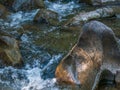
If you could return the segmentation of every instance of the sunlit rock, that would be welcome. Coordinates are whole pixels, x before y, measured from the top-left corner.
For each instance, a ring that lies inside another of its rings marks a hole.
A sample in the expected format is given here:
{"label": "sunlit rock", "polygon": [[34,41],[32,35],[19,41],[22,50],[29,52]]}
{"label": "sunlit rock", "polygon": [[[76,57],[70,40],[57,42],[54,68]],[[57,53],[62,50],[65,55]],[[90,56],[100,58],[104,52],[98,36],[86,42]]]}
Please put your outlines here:
{"label": "sunlit rock", "polygon": [[8,34],[4,32],[0,31],[0,60],[2,60],[2,62],[6,65],[13,65],[11,66],[21,65],[22,63],[22,59],[19,49],[17,41],[12,37]]}
{"label": "sunlit rock", "polygon": [[59,21],[58,18],[58,14],[50,10],[42,9],[40,9],[37,14],[36,14],[34,18],[34,22],[43,23],[44,23],[52,25],[58,25]]}
{"label": "sunlit rock", "polygon": [[81,0],[79,1],[84,2],[88,4],[95,5],[104,5],[111,4],[118,3],[120,0]]}
{"label": "sunlit rock", "polygon": [[45,8],[45,5],[43,0],[15,0],[12,7],[15,11],[24,10],[26,11],[35,9],[44,8]]}
{"label": "sunlit rock", "polygon": [[74,17],[65,24],[67,26],[75,26],[80,25],[80,24],[88,21],[91,20],[102,18],[111,17],[119,13],[120,13],[119,7],[106,7],[98,9],[97,9],[93,11],[82,13],[80,13]]}
{"label": "sunlit rock", "polygon": [[[112,65],[117,67],[117,69],[119,69],[120,61],[120,52],[118,47],[118,43],[114,34],[114,33],[111,28],[108,27],[102,23],[101,23],[97,21],[91,21],[83,26],[83,30],[81,34],[77,44],[76,44],[65,58],[61,61],[56,70],[56,77],[58,81],[63,83],[64,82],[68,84],[69,83],[76,85],[76,84],[81,86],[81,89],[79,90],[94,90],[96,86],[98,81],[95,80],[100,78],[99,77],[99,76],[101,69],[102,66],[102,69],[102,70],[106,69],[110,69],[108,68],[103,67],[103,63],[106,63],[112,67]],[[111,63],[112,62],[110,61],[114,62],[115,63]],[[107,62],[111,62],[109,63]]]}

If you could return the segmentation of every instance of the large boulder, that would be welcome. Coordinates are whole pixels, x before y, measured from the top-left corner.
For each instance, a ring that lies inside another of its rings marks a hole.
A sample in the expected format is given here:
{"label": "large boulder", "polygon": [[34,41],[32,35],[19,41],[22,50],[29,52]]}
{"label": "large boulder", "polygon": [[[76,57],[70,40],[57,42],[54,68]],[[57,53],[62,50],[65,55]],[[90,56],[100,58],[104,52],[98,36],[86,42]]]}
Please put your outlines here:
{"label": "large boulder", "polygon": [[0,31],[0,60],[3,60],[1,62],[5,65],[9,65],[14,66],[23,64],[22,63],[22,58],[19,50],[18,43],[15,39],[8,34],[2,31]]}
{"label": "large boulder", "polygon": [[87,12],[81,13],[81,12],[77,15],[68,21],[65,25],[66,26],[76,26],[80,25],[80,24],[88,21],[91,20],[102,18],[110,17],[115,16],[115,15],[120,13],[119,7],[120,8],[119,6],[115,6],[113,7],[106,7],[94,10],[94,11]]}
{"label": "large boulder", "polygon": [[43,0],[15,0],[12,6],[12,7],[15,11],[24,10],[26,11],[35,9],[44,8],[45,8],[45,5]]}
{"label": "large boulder", "polygon": [[36,14],[34,18],[34,22],[40,23],[44,23],[52,25],[58,25],[59,21],[58,18],[58,14],[57,13],[50,10],[42,9],[40,9],[37,14]]}
{"label": "large boulder", "polygon": [[120,0],[81,0],[79,1],[84,2],[88,4],[95,5],[101,5],[114,4],[118,4],[116,3],[120,2]]}
{"label": "large boulder", "polygon": [[[95,83],[96,85],[98,81],[96,80],[96,76],[98,80],[100,75],[101,70],[102,69],[100,69],[103,64],[103,62],[112,61],[116,64],[114,65],[118,65],[119,68],[117,68],[118,70],[120,67],[119,67],[120,61],[120,53],[117,42],[116,38],[113,31],[108,27],[102,23],[101,23],[97,21],[91,21],[83,26],[83,29],[77,44],[76,44],[66,57],[61,61],[56,70],[56,72],[55,74],[58,81],[59,82],[71,83],[77,85],[75,84],[79,84],[82,87],[78,90],[94,90],[95,86]],[[105,69],[104,67],[103,71]]]}

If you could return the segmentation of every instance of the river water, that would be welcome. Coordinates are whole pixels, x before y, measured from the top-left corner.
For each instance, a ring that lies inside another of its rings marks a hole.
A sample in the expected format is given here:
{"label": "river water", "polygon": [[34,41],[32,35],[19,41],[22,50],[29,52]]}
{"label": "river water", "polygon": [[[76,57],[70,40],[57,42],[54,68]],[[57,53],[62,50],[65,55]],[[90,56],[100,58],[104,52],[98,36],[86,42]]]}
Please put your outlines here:
{"label": "river water", "polygon": [[[54,73],[57,66],[61,60],[69,51],[74,45],[77,41],[79,34],[79,30],[70,31],[65,30],[61,30],[57,27],[44,24],[36,23],[33,22],[33,19],[36,14],[39,10],[37,9],[35,10],[28,11],[26,12],[20,11],[13,13],[9,16],[7,21],[0,19],[0,28],[5,31],[10,33],[11,34],[19,41],[20,50],[22,55],[24,64],[22,68],[18,69],[15,68],[10,66],[8,67],[0,66],[0,90],[73,90],[75,89],[69,88],[63,88],[56,85],[56,81]],[[67,19],[72,15],[73,16],[81,10],[82,10],[85,5],[83,4],[79,4],[78,5],[77,0],[56,0],[55,2],[51,2],[47,0],[45,0],[45,3],[48,10],[51,10],[59,14],[59,21],[61,22]],[[100,20],[112,28],[118,35],[116,36],[120,37],[119,30],[120,23],[120,19],[116,19],[112,18],[113,19],[108,19]],[[91,11],[89,7],[87,11]]]}
{"label": "river water", "polygon": [[[47,25],[41,24],[36,24],[32,22],[34,17],[38,11],[39,10],[32,10],[28,12],[17,11],[19,12],[13,13],[9,16],[9,20],[7,21],[0,20],[1,28],[11,34],[20,41],[20,50],[23,58],[24,64],[23,68],[17,69],[11,66],[7,67],[1,66],[0,71],[0,90],[60,90],[56,87],[55,82],[56,84],[56,80],[54,77],[55,69],[58,64],[60,61],[69,50],[75,43],[77,40],[78,35],[77,31],[73,32],[67,32],[61,31],[55,27]],[[47,0],[45,2],[47,9],[57,12],[59,15],[61,21],[62,19],[62,18],[68,16],[66,15],[74,14],[76,9],[81,7],[81,5],[76,3],[77,2],[72,1],[64,3],[60,0],[59,0],[55,2],[50,2]]]}

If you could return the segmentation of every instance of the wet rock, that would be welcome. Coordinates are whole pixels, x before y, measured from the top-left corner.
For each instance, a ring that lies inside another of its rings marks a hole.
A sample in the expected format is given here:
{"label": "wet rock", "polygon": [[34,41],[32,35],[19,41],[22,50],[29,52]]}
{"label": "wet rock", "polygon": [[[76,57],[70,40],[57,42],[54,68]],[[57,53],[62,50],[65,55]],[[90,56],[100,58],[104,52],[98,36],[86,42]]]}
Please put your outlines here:
{"label": "wet rock", "polygon": [[81,0],[79,1],[84,2],[88,4],[95,5],[104,5],[111,4],[115,4],[119,2],[120,2],[120,0]]}
{"label": "wet rock", "polygon": [[49,62],[41,71],[41,77],[44,79],[50,78],[54,78],[56,76],[52,73],[55,73],[55,70],[57,66],[60,61],[61,57],[61,55],[60,55],[53,57]]}
{"label": "wet rock", "polygon": [[[98,80],[98,78],[101,65],[102,67],[102,62],[110,59],[111,58],[114,58],[114,62],[119,63],[120,63],[120,59],[119,61],[120,56],[120,52],[118,48],[116,38],[113,31],[108,27],[105,25],[97,21],[91,21],[83,26],[83,30],[81,34],[77,44],[76,44],[65,58],[61,61],[56,70],[56,77],[58,81],[63,83],[64,82],[68,84],[70,83],[76,85],[77,84],[81,86],[81,89],[79,90],[94,90],[95,87],[97,83],[96,80],[96,76]],[[111,57],[109,58],[107,57]],[[105,59],[106,58],[108,59]]]}
{"label": "wet rock", "polygon": [[25,11],[36,9],[43,8],[45,8],[45,5],[43,0],[15,0],[15,2],[14,2],[12,7],[15,11],[24,10],[22,11],[26,10]]}
{"label": "wet rock", "polygon": [[[115,76],[112,72],[108,70],[104,70],[101,74],[100,79],[100,81],[98,85],[98,90],[105,90],[105,88],[113,88],[115,87]],[[110,89],[108,89],[108,90],[109,90]]]}
{"label": "wet rock", "polygon": [[12,7],[13,4],[15,0],[0,0],[0,3],[4,5],[9,8]]}
{"label": "wet rock", "polygon": [[115,80],[117,85],[116,85],[118,90],[119,88],[120,90],[120,71],[117,71],[116,77]]}
{"label": "wet rock", "polygon": [[65,24],[67,26],[76,26],[81,24],[90,20],[102,18],[109,17],[111,17],[119,13],[120,13],[119,7],[115,6],[117,7],[108,7],[97,9],[94,11],[87,12],[83,13],[80,13],[74,17]]}
{"label": "wet rock", "polygon": [[12,37],[8,34],[4,32],[0,31],[0,60],[2,60],[2,62],[6,65],[10,65],[14,66],[18,65],[18,66],[22,64],[22,59],[20,58],[22,58],[20,53],[17,41]]}
{"label": "wet rock", "polygon": [[44,23],[52,25],[58,25],[59,21],[58,18],[58,14],[50,10],[42,9],[40,9],[37,14],[36,14],[34,18],[34,22],[43,23]]}
{"label": "wet rock", "polygon": [[7,17],[10,13],[8,11],[4,6],[0,4],[0,18],[4,19],[8,18]]}

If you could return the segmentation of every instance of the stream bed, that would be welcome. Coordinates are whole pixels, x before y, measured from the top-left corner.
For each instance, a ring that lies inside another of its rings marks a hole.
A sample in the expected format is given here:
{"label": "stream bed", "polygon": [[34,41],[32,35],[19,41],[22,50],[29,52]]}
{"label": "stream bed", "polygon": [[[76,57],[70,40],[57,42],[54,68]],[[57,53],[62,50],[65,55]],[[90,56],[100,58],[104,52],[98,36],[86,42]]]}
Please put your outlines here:
{"label": "stream bed", "polygon": [[[1,66],[0,71],[0,90],[75,90],[73,89],[65,88],[61,88],[56,85],[56,81],[54,73],[57,66],[61,60],[69,51],[75,44],[77,42],[80,32],[80,30],[71,30],[73,31],[66,30],[62,30],[58,27],[52,26],[45,24],[36,23],[32,22],[34,17],[38,10],[36,9],[37,10],[32,10],[28,12],[19,11],[11,14],[8,21],[6,21],[0,20],[0,24],[2,29],[11,34],[19,41],[20,50],[23,58],[24,64],[22,68],[18,69],[15,68],[10,66],[8,67]],[[74,1],[76,0],[64,3],[60,0],[53,2],[46,0],[45,3],[47,7],[47,9],[57,12],[59,16],[59,20],[62,22],[63,20],[68,19],[70,15],[74,15],[82,10],[84,10],[85,4],[78,4],[78,3]],[[120,24],[120,18],[116,20],[112,18],[108,19],[100,20],[113,29],[119,38],[120,38],[120,30],[119,32]],[[87,5],[87,10],[89,9]],[[113,22],[115,23],[113,25],[112,21]]]}

